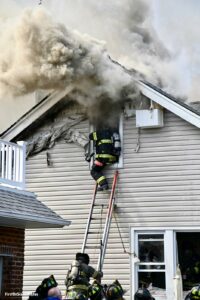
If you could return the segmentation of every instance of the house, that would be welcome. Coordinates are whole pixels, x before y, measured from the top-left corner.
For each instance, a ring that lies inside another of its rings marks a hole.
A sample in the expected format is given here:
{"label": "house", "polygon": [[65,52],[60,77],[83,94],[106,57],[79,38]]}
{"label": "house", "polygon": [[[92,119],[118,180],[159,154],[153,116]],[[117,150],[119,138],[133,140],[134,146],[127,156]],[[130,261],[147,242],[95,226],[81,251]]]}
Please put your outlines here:
{"label": "house", "polygon": [[37,228],[59,228],[69,224],[69,222],[63,219],[38,200],[36,194],[27,191],[25,187],[25,168],[26,146],[24,142],[12,143],[0,140],[0,207],[0,295],[1,299],[21,299],[22,297],[23,274],[24,258],[24,243],[25,229],[29,228],[33,230]]}
{"label": "house", "polygon": [[[133,106],[129,101],[123,105],[119,122],[120,133],[123,144],[123,149],[119,165],[119,178],[115,195],[116,200],[115,217],[112,221],[104,264],[104,282],[108,283],[118,278],[126,291],[126,298],[131,300],[139,286],[150,284],[152,294],[157,299],[174,300],[174,279],[178,263],[183,273],[184,290],[188,290],[195,280],[188,274],[190,266],[186,266],[187,257],[192,257],[193,263],[198,263],[200,246],[200,137],[200,114],[198,110],[174,98],[146,82],[138,81],[137,84],[141,92],[140,105]],[[88,163],[84,159],[84,149],[75,143],[69,143],[69,129],[73,128],[83,136],[87,136],[91,129],[91,125],[88,120],[84,118],[84,110],[70,99],[70,93],[73,87],[68,87],[65,91],[53,93],[37,105],[17,122],[2,134],[2,138],[9,141],[17,141],[22,139],[28,143],[29,155],[27,162],[27,186],[30,191],[36,193],[40,201],[49,207],[64,219],[72,220],[72,224],[68,229],[62,228],[38,230],[27,229],[25,235],[24,292],[32,292],[43,277],[50,274],[54,274],[62,290],[65,290],[64,282],[67,271],[75,255],[81,248],[94,187],[94,182],[90,175]],[[108,193],[98,193],[98,198],[105,204],[97,217],[95,228],[99,234],[102,230],[102,216],[105,212],[108,199]],[[91,238],[90,243],[96,244],[96,250],[87,249],[91,259],[91,264],[96,266],[98,254],[100,235]],[[116,166],[107,169],[107,174],[111,182]]]}

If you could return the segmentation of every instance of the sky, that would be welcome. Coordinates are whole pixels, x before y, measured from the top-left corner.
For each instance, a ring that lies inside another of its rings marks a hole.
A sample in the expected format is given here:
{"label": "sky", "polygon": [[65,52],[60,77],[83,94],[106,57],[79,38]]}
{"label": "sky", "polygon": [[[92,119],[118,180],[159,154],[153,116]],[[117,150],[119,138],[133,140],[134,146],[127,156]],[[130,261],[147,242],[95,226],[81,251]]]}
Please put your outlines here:
{"label": "sky", "polygon": [[[0,66],[2,61],[7,63],[2,64],[3,72],[5,65],[12,61],[12,66],[17,66],[19,62],[25,66],[25,62],[17,54],[15,59],[10,59],[16,56],[13,49],[18,49],[14,43],[12,34],[15,32],[16,24],[24,12],[28,7],[34,10],[40,7],[44,8],[52,17],[55,22],[63,23],[69,31],[78,33],[85,49],[87,49],[92,56],[92,62],[97,52],[97,47],[89,47],[89,42],[100,45],[101,49],[106,49],[107,53],[115,60],[129,69],[134,69],[143,74],[147,80],[155,84],[160,84],[163,89],[175,96],[184,98],[187,101],[200,101],[200,89],[199,85],[200,73],[200,62],[199,53],[200,37],[199,33],[200,17],[200,1],[196,0],[169,0],[165,1],[155,0],[75,0],[43,0],[40,6],[39,1],[31,0],[1,0],[0,7],[0,32],[5,36],[0,43],[0,47],[3,52],[0,57]],[[3,77],[4,85],[12,82],[12,86],[16,86],[14,80],[17,75],[17,83],[20,87],[19,75],[14,72],[5,75],[0,73],[0,82]],[[104,75],[107,81],[113,75],[102,69],[101,71],[99,66],[102,61],[98,53],[98,79]],[[42,17],[37,19],[39,23],[37,30],[41,30],[45,36],[45,25]],[[36,18],[30,17],[29,27],[32,22],[36,22]],[[28,89],[26,82],[26,89],[22,84],[20,89],[26,92]],[[118,86],[121,74],[115,79]],[[37,77],[31,86],[39,82]],[[103,59],[103,64],[107,67],[107,61]],[[26,44],[23,39],[23,47],[26,48]],[[123,78],[124,82],[129,79]],[[114,85],[113,81],[109,83]],[[8,47],[8,40],[10,43]]]}

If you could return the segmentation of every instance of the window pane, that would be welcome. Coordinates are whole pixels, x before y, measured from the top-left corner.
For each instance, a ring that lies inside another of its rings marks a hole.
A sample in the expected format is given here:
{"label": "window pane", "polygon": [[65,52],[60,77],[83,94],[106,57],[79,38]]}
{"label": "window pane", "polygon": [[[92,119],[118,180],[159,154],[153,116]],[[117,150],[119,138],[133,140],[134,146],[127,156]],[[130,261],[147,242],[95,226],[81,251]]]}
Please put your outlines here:
{"label": "window pane", "polygon": [[152,285],[153,288],[158,288],[165,289],[165,272],[138,272],[139,282],[139,287],[149,287],[149,285]]}
{"label": "window pane", "polygon": [[156,271],[157,270],[165,270],[165,265],[141,265],[140,263],[139,267],[139,271],[140,270],[152,269]]}
{"label": "window pane", "polygon": [[163,240],[164,238],[163,234],[139,234],[138,237],[139,240],[143,239],[148,240],[156,239],[156,240],[160,239],[158,240]]}
{"label": "window pane", "polygon": [[164,238],[163,234],[157,234],[159,235],[153,234],[144,235],[146,234],[140,234],[142,235],[138,235],[139,258],[141,262],[164,262]]}

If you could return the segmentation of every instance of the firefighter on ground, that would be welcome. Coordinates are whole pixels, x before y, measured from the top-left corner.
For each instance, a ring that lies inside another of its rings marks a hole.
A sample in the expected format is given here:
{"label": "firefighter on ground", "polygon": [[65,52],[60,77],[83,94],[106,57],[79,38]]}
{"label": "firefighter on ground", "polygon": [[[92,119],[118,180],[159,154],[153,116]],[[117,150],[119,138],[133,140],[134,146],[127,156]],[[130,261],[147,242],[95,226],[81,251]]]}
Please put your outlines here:
{"label": "firefighter on ground", "polygon": [[191,290],[187,295],[185,298],[185,300],[192,300],[197,299],[195,300],[200,300],[200,283],[198,286],[194,286]]}
{"label": "firefighter on ground", "polygon": [[91,169],[91,175],[98,184],[98,190],[107,190],[109,187],[106,178],[102,172],[106,165],[113,164],[117,162],[118,162],[121,150],[120,136],[119,135],[118,131],[107,126],[103,127],[105,128],[99,128],[95,131],[91,133],[90,133],[89,137],[90,141],[93,141],[95,146],[96,153],[95,154],[94,162]]}
{"label": "firefighter on ground", "polygon": [[92,278],[96,280],[96,282],[100,282],[100,280],[103,275],[103,273],[99,271],[96,271],[93,267],[89,265],[90,259],[87,253],[76,253],[76,258],[72,263],[70,270],[68,272],[65,283],[66,285],[66,293],[67,299],[72,299],[81,300],[88,299],[88,292],[90,285],[90,278]]}
{"label": "firefighter on ground", "polygon": [[35,292],[31,295],[29,296],[28,300],[61,300],[62,298],[61,292],[55,279],[53,275],[52,275],[47,278],[45,278],[42,282],[37,288]]}

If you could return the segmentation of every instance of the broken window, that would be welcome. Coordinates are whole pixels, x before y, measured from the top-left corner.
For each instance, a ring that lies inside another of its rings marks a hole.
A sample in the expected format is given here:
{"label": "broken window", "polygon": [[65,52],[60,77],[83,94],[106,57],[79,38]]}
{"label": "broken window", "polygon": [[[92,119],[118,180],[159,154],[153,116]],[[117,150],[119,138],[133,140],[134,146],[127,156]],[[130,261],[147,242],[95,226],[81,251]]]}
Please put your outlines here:
{"label": "broken window", "polygon": [[178,232],[177,231],[176,236],[178,251],[178,261],[182,275],[183,285],[183,290],[187,291],[188,290],[189,290],[194,286],[199,284],[200,274],[200,232]]}

